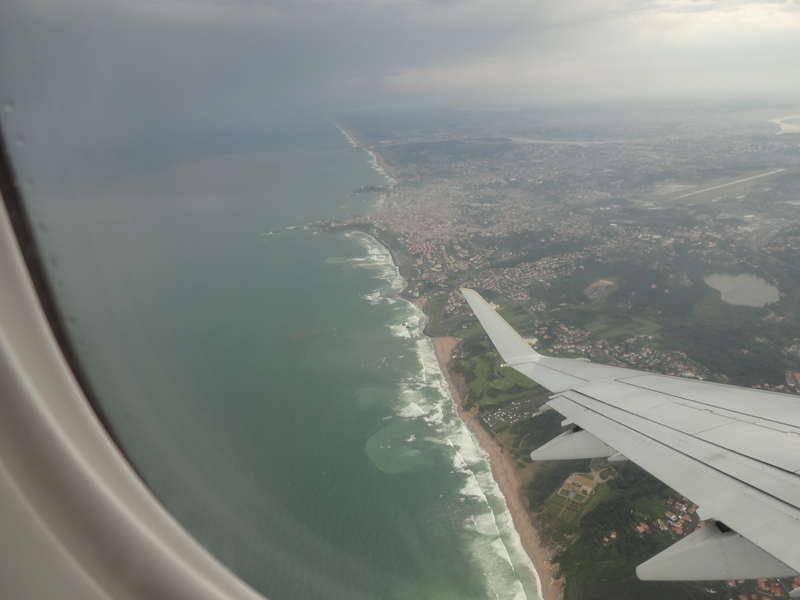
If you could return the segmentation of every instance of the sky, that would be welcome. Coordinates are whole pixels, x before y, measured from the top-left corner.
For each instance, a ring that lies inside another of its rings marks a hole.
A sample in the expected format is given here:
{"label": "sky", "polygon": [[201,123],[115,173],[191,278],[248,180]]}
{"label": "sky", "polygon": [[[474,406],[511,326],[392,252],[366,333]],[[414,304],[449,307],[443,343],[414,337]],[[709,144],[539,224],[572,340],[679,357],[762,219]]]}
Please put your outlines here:
{"label": "sky", "polygon": [[56,136],[76,143],[76,151],[101,152],[115,145],[145,143],[161,136],[220,136],[234,131],[255,130],[298,115],[347,109],[391,107],[481,108],[618,101],[660,101],[678,99],[781,99],[797,97],[800,90],[800,1],[779,2],[656,0],[390,0],[192,1],[0,0],[0,99],[27,115],[59,115]]}

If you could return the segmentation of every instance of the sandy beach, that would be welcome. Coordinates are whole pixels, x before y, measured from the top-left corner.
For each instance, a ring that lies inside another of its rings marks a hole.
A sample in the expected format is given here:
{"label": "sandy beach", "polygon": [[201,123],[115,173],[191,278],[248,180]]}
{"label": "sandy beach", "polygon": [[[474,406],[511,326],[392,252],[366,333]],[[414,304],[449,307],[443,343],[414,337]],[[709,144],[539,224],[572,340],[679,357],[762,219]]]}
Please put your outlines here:
{"label": "sandy beach", "polygon": [[457,405],[459,414],[472,433],[477,437],[481,446],[489,455],[489,460],[493,476],[505,498],[507,506],[523,546],[528,554],[539,576],[543,600],[561,600],[563,594],[564,580],[555,580],[554,576],[557,571],[557,565],[550,565],[548,551],[540,546],[536,530],[532,525],[528,510],[523,502],[521,491],[521,483],[514,468],[513,462],[501,446],[495,442],[470,412],[463,410],[463,398],[454,384],[448,368],[452,351],[461,340],[457,337],[445,338],[431,338],[441,370],[447,381],[453,398]]}
{"label": "sandy beach", "polygon": [[[442,373],[447,381],[451,395],[457,406],[459,415],[489,456],[489,463],[493,477],[502,493],[523,547],[529,556],[538,576],[542,600],[562,600],[565,580],[553,578],[559,567],[549,562],[550,552],[540,546],[537,533],[532,524],[529,512],[523,500],[521,489],[521,482],[515,470],[513,462],[503,449],[482,427],[471,412],[463,410],[463,399],[459,390],[454,383],[448,367],[453,350],[461,340],[455,337],[430,337]],[[378,167],[392,180],[393,169],[385,163],[381,155],[370,147],[358,132],[335,121],[334,125],[347,137],[355,147],[363,148],[372,154]],[[423,296],[411,302],[424,312],[427,298]],[[375,236],[371,236],[389,251],[396,266],[399,266],[391,248]],[[406,289],[408,282],[404,276],[402,290]]]}
{"label": "sandy beach", "polygon": [[[452,352],[461,340],[455,337],[430,337],[440,369],[446,380],[452,397],[457,406],[459,415],[489,456],[489,463],[493,477],[502,493],[523,547],[529,556],[538,576],[541,592],[542,600],[562,600],[565,579],[554,579],[558,571],[558,565],[549,563],[550,554],[548,550],[540,546],[537,532],[531,522],[530,514],[522,498],[521,483],[511,459],[504,450],[477,421],[472,412],[463,410],[463,398],[451,375],[449,368]],[[424,312],[427,297],[422,296],[410,302]],[[403,277],[403,291],[409,283]],[[379,243],[390,249],[379,239],[371,236]]]}
{"label": "sandy beach", "polygon": [[386,175],[390,179],[394,181],[394,177],[395,170],[385,162],[380,153],[373,148],[361,133],[351,127],[343,125],[340,121],[332,121],[337,128],[349,139],[354,146],[365,150],[372,155],[377,165]]}

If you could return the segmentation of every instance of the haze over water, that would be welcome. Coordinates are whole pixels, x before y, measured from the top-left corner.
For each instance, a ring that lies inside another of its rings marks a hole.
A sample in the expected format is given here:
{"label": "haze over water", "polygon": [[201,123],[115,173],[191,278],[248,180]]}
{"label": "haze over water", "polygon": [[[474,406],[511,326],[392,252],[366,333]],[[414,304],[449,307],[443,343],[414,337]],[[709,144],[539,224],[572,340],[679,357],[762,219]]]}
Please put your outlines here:
{"label": "haze over water", "polygon": [[537,598],[536,581],[481,450],[458,417],[428,339],[422,335],[423,314],[413,306],[394,297],[402,283],[387,251],[362,233],[321,234],[285,228],[371,209],[379,198],[350,194],[360,186],[385,183],[365,152],[353,149],[331,123],[323,122],[298,148],[260,153],[203,158],[97,184],[87,182],[76,204],[67,208],[43,198],[40,208],[58,227],[43,240],[46,250],[59,255],[56,277],[79,344],[79,349],[104,409],[124,449],[158,497],[195,536],[254,587],[273,600],[395,598],[400,599]]}

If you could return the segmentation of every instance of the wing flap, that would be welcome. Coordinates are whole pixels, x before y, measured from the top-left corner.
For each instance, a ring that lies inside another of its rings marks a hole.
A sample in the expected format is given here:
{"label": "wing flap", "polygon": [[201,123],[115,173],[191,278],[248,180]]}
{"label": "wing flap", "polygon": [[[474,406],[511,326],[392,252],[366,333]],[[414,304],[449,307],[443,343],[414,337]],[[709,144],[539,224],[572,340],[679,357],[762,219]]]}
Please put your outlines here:
{"label": "wing flap", "polygon": [[706,441],[733,451],[750,456],[765,463],[796,473],[800,470],[800,435],[776,431],[771,429],[748,423],[734,422],[728,425],[699,433],[698,437]]}
{"label": "wing flap", "polygon": [[617,454],[616,450],[609,446],[587,431],[578,429],[565,432],[532,452],[530,457],[534,460],[565,460],[606,457]]}
{"label": "wing flap", "polygon": [[[639,386],[641,376],[582,386],[575,389],[606,406],[618,409],[629,415],[635,415],[647,421],[661,425],[725,449],[742,456],[791,473],[796,473],[800,468],[800,429],[787,425],[779,426],[773,422],[703,403],[654,391]],[[682,380],[684,395],[709,385],[704,382]],[[758,400],[765,405],[769,399],[762,397]],[[795,494],[800,507],[800,489]]]}
{"label": "wing flap", "polygon": [[[645,438],[677,453],[695,460],[736,480],[746,482],[751,486],[794,507],[800,517],[800,489],[798,476],[768,465],[744,455],[739,454],[667,426],[630,413],[626,413],[579,392],[571,391],[562,393],[561,397],[588,409],[601,418],[621,424],[637,434],[641,438]],[[635,457],[617,448],[632,460],[636,461]],[[577,424],[591,430],[578,421]]]}
{"label": "wing flap", "polygon": [[675,398],[692,401],[710,408],[737,414],[741,418],[749,418],[758,421],[771,422],[771,426],[778,428],[791,427],[800,429],[800,403],[795,396],[753,389],[653,374],[636,373],[637,377],[630,380],[630,384],[653,391],[663,393]]}
{"label": "wing flap", "polygon": [[[599,403],[574,392],[566,392],[548,402],[553,408],[606,443],[612,443],[619,452],[701,506],[704,512],[732,525],[739,532],[769,553],[796,570],[800,570],[800,551],[794,541],[800,538],[800,511],[795,505],[781,500],[757,487],[747,476],[753,474],[760,484],[770,484],[770,477],[759,471],[737,472],[738,478],[720,470],[720,453],[706,449],[702,451],[685,444],[687,435],[672,430],[659,432],[652,427],[646,427],[635,419],[606,410],[593,410]],[[796,482],[783,481],[783,491],[791,495],[798,489]]]}
{"label": "wing flap", "polygon": [[669,580],[673,581],[690,580],[740,579],[749,579],[797,576],[797,572],[734,531],[722,531],[717,524],[712,522],[681,540],[637,567],[636,572],[638,577],[643,580]]}

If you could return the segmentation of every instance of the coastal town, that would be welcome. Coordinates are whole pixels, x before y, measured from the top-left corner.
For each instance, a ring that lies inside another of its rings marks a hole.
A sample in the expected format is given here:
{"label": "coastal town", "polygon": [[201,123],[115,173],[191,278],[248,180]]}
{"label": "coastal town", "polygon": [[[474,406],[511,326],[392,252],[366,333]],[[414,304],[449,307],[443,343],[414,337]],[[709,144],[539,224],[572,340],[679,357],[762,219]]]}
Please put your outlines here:
{"label": "coastal town", "polygon": [[[431,317],[444,334],[465,326],[463,317],[468,311],[458,287],[473,287],[495,298],[524,304],[544,333],[536,349],[552,353],[581,355],[677,375],[714,378],[778,391],[794,391],[797,381],[777,369],[767,381],[752,381],[702,365],[688,348],[661,349],[657,314],[695,300],[704,275],[715,272],[758,273],[780,296],[762,304],[761,321],[773,324],[793,322],[798,289],[794,281],[800,271],[800,170],[800,155],[790,140],[764,132],[747,143],[739,138],[728,153],[730,132],[720,125],[711,131],[676,139],[606,143],[570,140],[557,144],[516,137],[500,138],[458,136],[446,141],[444,131],[410,132],[369,147],[392,164],[394,184],[382,190],[381,208],[329,224],[334,227],[357,227],[372,233],[394,250],[408,284],[403,296],[412,299],[424,296],[441,310]],[[558,312],[606,310],[611,296],[639,325],[625,328],[579,327]],[[751,160],[757,152],[788,168],[749,170],[723,178],[710,174],[732,169],[725,164]],[[624,283],[617,271],[634,262],[642,279]],[[789,337],[779,352],[788,357],[796,341]],[[778,341],[761,337],[768,346]]]}
{"label": "coastal town", "polygon": [[[632,567],[704,524],[692,502],[629,463],[614,467],[600,459],[570,463],[532,463],[529,451],[560,432],[558,415],[544,407],[548,394],[540,387],[503,369],[458,289],[466,286],[479,290],[537,352],[683,377],[730,383],[785,393],[797,393],[800,374],[800,328],[797,323],[800,283],[800,157],[795,138],[776,135],[775,127],[764,123],[744,133],[723,119],[709,123],[643,123],[612,134],[607,123],[570,128],[552,123],[511,122],[501,116],[444,127],[393,128],[358,119],[339,126],[357,146],[368,151],[391,178],[389,185],[360,188],[353,193],[376,195],[376,209],[332,222],[314,224],[328,230],[359,229],[387,245],[407,284],[400,296],[423,306],[429,320],[425,332],[448,351],[439,356],[462,414],[489,453],[508,463],[516,483],[503,489],[510,506],[519,501],[527,518],[514,519],[519,532],[532,525],[547,562],[531,544],[525,545],[540,573],[552,580],[542,587],[546,600],[584,598],[593,576],[604,582],[606,597],[631,598]],[[692,583],[692,596],[755,600],[783,598],[800,585],[798,579]],[[743,297],[716,282],[757,276],[761,296]]]}

